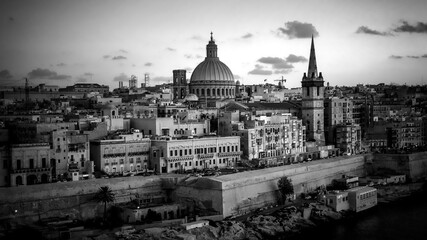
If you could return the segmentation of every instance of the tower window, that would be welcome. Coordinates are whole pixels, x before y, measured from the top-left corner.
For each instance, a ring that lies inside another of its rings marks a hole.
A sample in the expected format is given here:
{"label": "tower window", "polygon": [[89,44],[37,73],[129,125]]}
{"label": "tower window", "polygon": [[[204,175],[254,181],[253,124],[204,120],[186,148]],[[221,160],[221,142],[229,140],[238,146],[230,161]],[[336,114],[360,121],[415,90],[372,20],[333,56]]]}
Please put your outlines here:
{"label": "tower window", "polygon": [[320,87],[318,85],[317,87],[317,96],[319,96],[319,91]]}
{"label": "tower window", "polygon": [[309,90],[311,89],[308,87],[307,88],[307,96],[310,96]]}

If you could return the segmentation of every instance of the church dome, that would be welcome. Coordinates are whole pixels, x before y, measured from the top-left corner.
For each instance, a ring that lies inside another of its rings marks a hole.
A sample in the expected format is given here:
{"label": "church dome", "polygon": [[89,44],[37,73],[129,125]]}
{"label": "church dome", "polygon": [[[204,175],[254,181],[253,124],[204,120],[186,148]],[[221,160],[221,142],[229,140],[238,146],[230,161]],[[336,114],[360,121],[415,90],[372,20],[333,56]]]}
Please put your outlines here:
{"label": "church dome", "polygon": [[199,101],[198,97],[196,97],[198,96],[194,94],[190,94],[186,96],[184,100],[187,101]]}
{"label": "church dome", "polygon": [[218,59],[211,58],[211,59],[207,58],[196,67],[192,74],[190,82],[207,80],[208,81],[234,81],[234,77],[231,71],[228,67],[228,66],[223,63]]}
{"label": "church dome", "polygon": [[219,81],[234,82],[234,77],[231,71],[227,65],[220,61],[217,55],[217,46],[214,41],[211,32],[211,39],[206,47],[206,56],[205,60],[198,65],[194,70],[191,77],[190,84],[193,83],[203,81]]}

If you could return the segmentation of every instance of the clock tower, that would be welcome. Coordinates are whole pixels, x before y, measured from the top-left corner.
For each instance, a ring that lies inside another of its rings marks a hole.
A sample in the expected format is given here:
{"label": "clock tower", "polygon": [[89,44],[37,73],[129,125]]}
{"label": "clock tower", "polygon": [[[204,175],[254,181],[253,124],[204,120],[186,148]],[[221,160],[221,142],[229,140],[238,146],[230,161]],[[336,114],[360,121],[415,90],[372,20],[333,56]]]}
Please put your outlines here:
{"label": "clock tower", "polygon": [[303,122],[306,127],[306,139],[309,141],[316,141],[318,146],[322,146],[325,144],[324,127],[324,82],[323,77],[321,71],[318,75],[317,67],[314,44],[314,39],[312,35],[310,55],[309,61],[308,72],[303,74],[302,83],[302,116]]}

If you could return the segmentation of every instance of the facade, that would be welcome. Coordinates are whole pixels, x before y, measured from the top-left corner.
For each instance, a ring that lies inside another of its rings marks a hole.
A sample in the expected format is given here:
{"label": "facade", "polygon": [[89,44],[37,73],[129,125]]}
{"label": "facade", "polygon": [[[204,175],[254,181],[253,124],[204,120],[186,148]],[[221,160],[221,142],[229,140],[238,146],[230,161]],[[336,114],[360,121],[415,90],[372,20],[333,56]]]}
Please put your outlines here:
{"label": "facade", "polygon": [[415,119],[407,119],[399,121],[394,121],[388,124],[386,129],[387,137],[387,147],[398,149],[415,147],[422,146],[423,142],[422,128],[423,124],[422,119],[418,119],[414,118]]}
{"label": "facade", "polygon": [[326,196],[326,204],[327,206],[332,208],[334,211],[338,212],[347,210],[351,207],[349,205],[348,192],[346,191],[331,191],[333,192],[329,192]]}
{"label": "facade", "polygon": [[353,123],[353,102],[348,98],[344,98],[332,97],[324,100],[324,109],[325,139],[327,144],[337,144],[336,133],[336,126],[342,124]]}
{"label": "facade", "polygon": [[336,126],[335,125],[336,135],[336,139],[335,146],[340,149],[341,153],[343,153],[349,155],[356,154],[360,153],[361,149],[362,142],[361,133],[361,129],[360,125],[356,124],[340,124]]}
{"label": "facade", "polygon": [[66,92],[79,92],[86,93],[95,92],[99,92],[100,94],[104,94],[109,92],[109,86],[105,85],[101,85],[94,83],[77,83],[79,84],[75,84],[72,86],[67,86],[67,87],[63,89],[59,89],[59,91]]}
{"label": "facade", "polygon": [[119,135],[120,139],[98,140],[90,141],[90,156],[95,165],[95,169],[98,171],[103,171],[109,174],[114,173],[121,173],[145,170],[149,168],[149,158],[151,141],[148,138],[144,138],[141,133],[134,133],[130,135]]}
{"label": "facade", "polygon": [[240,146],[240,137],[234,136],[228,137],[210,137],[183,139],[173,139],[164,137],[160,137],[152,141],[152,164],[157,172],[163,173],[182,172],[182,171],[198,169],[198,170],[220,168],[234,167],[239,160],[241,155]]}
{"label": "facade", "polygon": [[17,144],[11,146],[11,155],[10,178],[10,186],[31,185],[41,183],[46,183],[51,182],[51,176],[50,155],[51,151],[49,143],[36,143],[32,144]]}
{"label": "facade", "polygon": [[[191,77],[189,85],[189,92],[196,95],[202,104],[210,106],[215,106],[215,101],[226,99],[235,99],[235,90],[236,84],[234,80],[234,76],[229,67],[219,60],[217,47],[211,33],[211,37],[206,49],[206,59],[198,65],[194,70]],[[181,83],[173,87],[176,89],[184,89]]]}
{"label": "facade", "polygon": [[166,118],[134,118],[130,119],[130,127],[136,129],[140,130],[144,135],[155,136],[168,136],[172,137],[193,136],[202,136],[206,135],[210,133],[210,124],[209,120],[183,120],[170,118],[164,117]]}
{"label": "facade", "polygon": [[10,180],[9,173],[10,157],[9,155],[10,153],[8,149],[4,146],[0,146],[0,187],[4,187],[9,185]]}
{"label": "facade", "polygon": [[350,210],[357,212],[363,211],[373,207],[377,205],[377,189],[370,187],[365,186],[361,187],[357,187],[352,189],[347,190],[348,194]]}
{"label": "facade", "polygon": [[173,99],[183,99],[187,96],[189,92],[189,88],[188,83],[186,77],[186,70],[180,70],[182,69],[178,70],[173,70]]}
{"label": "facade", "polygon": [[302,118],[304,123],[306,127],[307,139],[309,141],[315,141],[319,146],[325,145],[324,126],[324,82],[323,77],[321,71],[318,75],[314,44],[314,40],[312,36],[311,50],[310,54],[309,65],[307,74],[304,73],[302,80]]}

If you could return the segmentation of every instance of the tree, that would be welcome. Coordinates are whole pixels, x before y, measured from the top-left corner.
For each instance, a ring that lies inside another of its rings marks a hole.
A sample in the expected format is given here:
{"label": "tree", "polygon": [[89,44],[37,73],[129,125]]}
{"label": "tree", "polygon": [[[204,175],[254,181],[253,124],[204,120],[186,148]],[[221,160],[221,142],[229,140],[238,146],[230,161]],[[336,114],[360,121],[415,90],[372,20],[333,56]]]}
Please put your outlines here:
{"label": "tree", "polygon": [[100,187],[94,198],[98,201],[96,202],[103,202],[104,204],[104,211],[103,215],[105,221],[106,218],[106,215],[107,203],[113,202],[115,198],[114,194],[111,189],[107,186],[102,186],[104,187]]}
{"label": "tree", "polygon": [[278,182],[278,187],[279,191],[286,202],[287,199],[289,195],[294,193],[294,189],[292,184],[292,180],[285,176],[281,178],[280,178]]}

